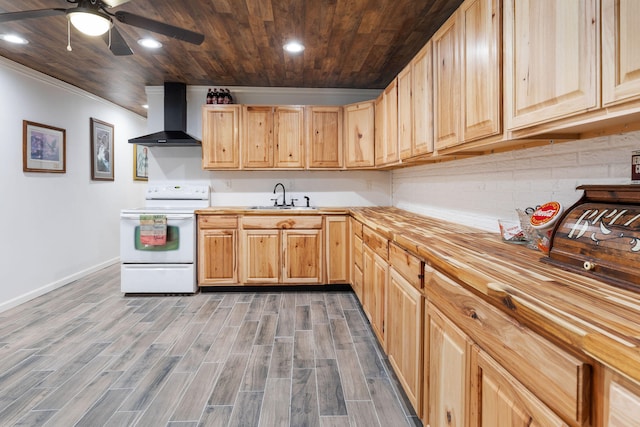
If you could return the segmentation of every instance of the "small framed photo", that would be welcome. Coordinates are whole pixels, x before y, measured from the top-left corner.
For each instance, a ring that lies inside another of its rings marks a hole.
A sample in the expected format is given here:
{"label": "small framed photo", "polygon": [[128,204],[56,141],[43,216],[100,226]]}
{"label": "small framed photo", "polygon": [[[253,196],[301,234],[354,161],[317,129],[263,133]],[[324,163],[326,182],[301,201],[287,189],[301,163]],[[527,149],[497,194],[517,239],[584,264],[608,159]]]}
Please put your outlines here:
{"label": "small framed photo", "polygon": [[133,151],[133,180],[146,181],[148,180],[148,147],[138,144],[134,144]]}
{"label": "small framed photo", "polygon": [[66,173],[66,131],[63,129],[24,120],[23,121],[23,171],[28,172]]}
{"label": "small framed photo", "polygon": [[91,180],[101,180],[114,181],[114,125],[93,118],[90,119],[91,154]]}

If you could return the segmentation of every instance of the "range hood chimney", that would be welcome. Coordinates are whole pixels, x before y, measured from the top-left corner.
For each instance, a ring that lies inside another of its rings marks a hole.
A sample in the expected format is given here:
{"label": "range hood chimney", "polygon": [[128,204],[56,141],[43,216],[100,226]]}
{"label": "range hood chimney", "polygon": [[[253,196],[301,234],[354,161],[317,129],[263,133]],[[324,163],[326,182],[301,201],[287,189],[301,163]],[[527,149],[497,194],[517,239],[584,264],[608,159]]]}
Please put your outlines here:
{"label": "range hood chimney", "polygon": [[129,143],[150,146],[201,146],[201,142],[193,137],[186,133],[187,104],[186,99],[186,85],[182,83],[168,82],[164,82],[164,130],[159,132],[134,138],[128,140]]}

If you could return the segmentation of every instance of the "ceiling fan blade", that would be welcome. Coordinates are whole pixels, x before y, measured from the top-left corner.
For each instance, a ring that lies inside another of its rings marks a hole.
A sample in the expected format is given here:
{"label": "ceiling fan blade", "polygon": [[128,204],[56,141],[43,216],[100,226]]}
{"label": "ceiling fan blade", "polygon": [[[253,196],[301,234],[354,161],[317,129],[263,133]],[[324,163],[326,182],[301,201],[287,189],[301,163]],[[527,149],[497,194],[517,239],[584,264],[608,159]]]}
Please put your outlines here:
{"label": "ceiling fan blade", "polygon": [[114,14],[117,20],[125,24],[144,29],[183,41],[198,45],[204,41],[204,35],[147,18],[124,11],[119,11]]}
{"label": "ceiling fan blade", "polygon": [[[115,26],[112,26],[111,31],[111,40],[110,49],[114,55],[119,56],[123,56],[132,55],[133,52]],[[109,31],[103,35],[104,42],[109,46]]]}
{"label": "ceiling fan blade", "polygon": [[42,9],[25,11],[17,12],[12,12],[0,14],[0,23],[32,18],[36,18],[49,16],[60,15],[65,13],[66,9],[58,8],[52,8],[48,9]]}
{"label": "ceiling fan blade", "polygon": [[102,4],[103,3],[109,7],[117,7],[130,1],[131,0],[102,0]]}

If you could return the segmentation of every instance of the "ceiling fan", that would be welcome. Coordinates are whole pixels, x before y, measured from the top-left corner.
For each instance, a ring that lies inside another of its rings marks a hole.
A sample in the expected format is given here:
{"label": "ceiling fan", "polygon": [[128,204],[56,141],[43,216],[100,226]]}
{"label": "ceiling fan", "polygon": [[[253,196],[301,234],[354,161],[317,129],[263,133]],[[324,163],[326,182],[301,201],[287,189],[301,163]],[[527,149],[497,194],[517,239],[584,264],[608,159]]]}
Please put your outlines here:
{"label": "ceiling fan", "polygon": [[[132,51],[120,33],[114,25],[113,18],[122,23],[198,45],[204,41],[204,35],[185,29],[167,24],[125,11],[118,11],[111,13],[107,9],[119,6],[132,0],[65,0],[69,3],[77,4],[77,6],[68,9],[58,8],[41,9],[17,12],[11,12],[0,14],[0,23],[26,19],[60,15],[66,15],[71,25],[85,34],[92,36],[102,35],[113,54],[118,56],[131,55]],[[66,47],[70,50],[70,46]]]}

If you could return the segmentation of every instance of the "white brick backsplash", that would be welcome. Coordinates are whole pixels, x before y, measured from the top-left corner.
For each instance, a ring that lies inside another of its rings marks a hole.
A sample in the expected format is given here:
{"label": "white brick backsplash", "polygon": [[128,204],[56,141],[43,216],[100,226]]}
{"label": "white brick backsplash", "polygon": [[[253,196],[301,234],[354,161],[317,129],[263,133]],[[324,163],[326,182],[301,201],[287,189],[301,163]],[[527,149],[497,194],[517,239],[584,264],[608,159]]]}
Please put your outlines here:
{"label": "white brick backsplash", "polygon": [[516,218],[515,208],[523,208],[553,200],[560,201],[567,209],[581,197],[582,191],[575,190],[578,185],[601,184],[630,184],[630,152],[640,149],[640,131],[623,134],[563,143],[556,143],[529,149],[488,155],[454,161],[411,167],[392,171],[392,189],[393,205],[414,212],[498,232],[497,218]]}

